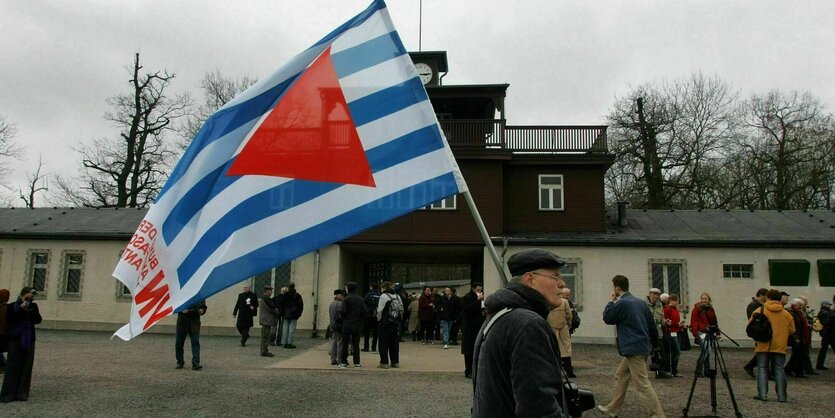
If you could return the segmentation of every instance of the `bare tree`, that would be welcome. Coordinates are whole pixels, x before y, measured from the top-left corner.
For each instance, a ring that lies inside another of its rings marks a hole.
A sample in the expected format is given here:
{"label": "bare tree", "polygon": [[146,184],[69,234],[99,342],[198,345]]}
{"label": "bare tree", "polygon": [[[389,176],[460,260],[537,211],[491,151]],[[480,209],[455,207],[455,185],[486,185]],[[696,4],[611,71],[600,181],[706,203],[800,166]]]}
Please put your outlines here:
{"label": "bare tree", "polygon": [[17,132],[16,126],[12,123],[7,121],[4,115],[0,115],[0,185],[5,185],[5,178],[8,173],[7,163],[9,159],[18,159],[22,156],[23,149],[15,143],[15,139]]}
{"label": "bare tree", "polygon": [[616,196],[637,206],[656,208],[697,206],[705,207],[714,199],[710,196],[711,174],[716,172],[722,151],[735,132],[737,95],[728,84],[715,76],[708,77],[697,71],[684,79],[652,85],[648,84],[637,87],[624,97],[617,99],[608,117],[611,128],[612,148],[619,158],[607,174],[606,182],[609,196]]}
{"label": "bare tree", "polygon": [[56,182],[64,199],[76,205],[91,207],[143,207],[148,205],[164,185],[174,152],[166,139],[166,134],[174,129],[174,122],[185,115],[191,105],[191,97],[187,94],[168,96],[167,91],[175,75],[167,71],[145,72],[140,62],[140,55],[136,52],[132,66],[129,68],[131,93],[115,95],[106,101],[113,109],[105,114],[105,118],[120,129],[119,139],[100,139],[76,149],[82,156],[83,173],[78,179],[58,178]]}
{"label": "bare tree", "polygon": [[236,79],[223,75],[220,70],[216,69],[205,73],[199,84],[203,94],[203,101],[188,115],[184,118],[184,122],[178,130],[182,138],[178,145],[181,150],[185,150],[198,133],[207,119],[214,113],[237,95],[256,83],[257,79],[246,76]]}
{"label": "bare tree", "polygon": [[831,207],[833,180],[835,176],[835,132],[832,115],[826,112],[819,100],[810,93],[772,91],[764,95],[755,95],[745,102],[745,122],[749,131],[741,144],[744,154],[759,170],[748,172],[752,178],[757,200],[747,202],[753,207],[765,209],[805,209]]}
{"label": "bare tree", "polygon": [[41,173],[44,166],[44,163],[40,154],[39,156],[38,165],[34,172],[30,173],[27,173],[27,179],[26,190],[19,189],[19,196],[21,200],[23,200],[28,208],[35,208],[35,196],[39,193],[44,193],[48,191],[48,183],[47,178],[50,173]]}

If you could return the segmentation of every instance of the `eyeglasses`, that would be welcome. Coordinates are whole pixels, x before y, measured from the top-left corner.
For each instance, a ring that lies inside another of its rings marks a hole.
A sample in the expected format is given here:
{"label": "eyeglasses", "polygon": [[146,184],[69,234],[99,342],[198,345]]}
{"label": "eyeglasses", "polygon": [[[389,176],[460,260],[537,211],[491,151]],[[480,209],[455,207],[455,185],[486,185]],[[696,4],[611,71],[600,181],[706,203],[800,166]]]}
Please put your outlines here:
{"label": "eyeglasses", "polygon": [[558,273],[559,274],[555,276],[547,275],[535,272],[530,272],[531,274],[538,275],[544,277],[550,278],[557,281],[561,281],[562,279],[560,274]]}

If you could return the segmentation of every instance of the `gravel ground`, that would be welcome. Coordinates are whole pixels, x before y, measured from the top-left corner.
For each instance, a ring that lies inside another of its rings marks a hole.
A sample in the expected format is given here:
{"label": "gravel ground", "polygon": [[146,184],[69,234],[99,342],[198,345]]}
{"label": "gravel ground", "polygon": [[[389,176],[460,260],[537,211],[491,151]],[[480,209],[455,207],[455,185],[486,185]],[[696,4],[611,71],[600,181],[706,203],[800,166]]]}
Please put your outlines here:
{"label": "gravel ground", "polygon": [[[275,358],[260,358],[256,336],[245,349],[239,346],[237,338],[208,336],[201,338],[203,371],[174,370],[173,335],[148,334],[128,343],[110,339],[105,333],[39,330],[32,392],[29,401],[0,404],[0,417],[44,416],[214,416],[270,415],[291,417],[380,416],[468,416],[471,403],[471,382],[459,371],[447,373],[423,373],[389,369],[383,373],[337,370],[297,370],[265,368],[280,360],[322,343],[322,339],[310,339],[305,331],[297,335],[298,350],[274,348]],[[831,417],[831,400],[835,398],[835,355],[830,356],[828,364],[833,369],[807,379],[789,379],[789,403],[770,402],[765,404],[750,399],[756,393],[756,384],[740,369],[753,353],[748,349],[724,349],[725,359],[729,366],[732,386],[742,413],[747,417]],[[620,360],[613,346],[574,345],[579,386],[593,390],[598,404],[610,401],[614,370]],[[681,365],[686,378],[652,381],[668,416],[680,416],[692,383],[692,373],[697,351],[683,352]],[[690,416],[710,415],[708,379],[698,379]],[[725,381],[718,380],[718,411],[720,416],[734,417]],[[631,388],[621,417],[643,417],[636,393]],[[442,355],[460,355],[456,349]],[[186,362],[191,357],[186,342]],[[600,417],[595,410],[585,416]]]}

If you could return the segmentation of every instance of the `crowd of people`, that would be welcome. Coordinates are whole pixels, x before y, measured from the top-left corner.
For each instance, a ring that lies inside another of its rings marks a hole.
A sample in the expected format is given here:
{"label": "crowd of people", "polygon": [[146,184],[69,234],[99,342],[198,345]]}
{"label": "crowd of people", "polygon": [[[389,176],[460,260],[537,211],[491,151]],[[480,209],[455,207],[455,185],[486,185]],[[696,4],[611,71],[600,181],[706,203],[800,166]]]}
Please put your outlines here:
{"label": "crowd of people", "polygon": [[[380,368],[399,368],[402,337],[411,335],[413,341],[428,345],[440,340],[444,349],[457,345],[460,333],[465,376],[474,380],[473,416],[514,415],[565,415],[568,402],[562,389],[565,379],[577,377],[572,362],[572,335],[582,322],[559,271],[565,263],[549,251],[534,249],[515,254],[507,262],[512,278],[509,285],[486,298],[481,283],[473,282],[465,296],[458,297],[454,288],[435,289],[425,286],[419,296],[405,291],[399,283],[370,283],[370,290],[362,297],[355,281],[333,292],[334,298],[328,310],[331,365],[347,369],[350,354],[354,368],[361,368],[361,352],[378,351]],[[692,308],[682,307],[680,297],[651,287],[643,300],[629,293],[629,279],[619,274],[612,279],[613,294],[603,311],[603,322],[616,327],[618,354],[623,358],[616,371],[611,401],[596,408],[606,416],[617,416],[623,404],[629,382],[633,383],[649,416],[662,418],[665,414],[649,379],[651,369],[657,379],[682,378],[679,367],[681,352],[695,346],[700,350],[695,377],[716,376],[711,367],[711,340],[721,340],[720,322],[710,294],[704,291]],[[822,301],[816,313],[805,296],[793,298],[785,290],[758,288],[745,310],[750,326],[769,327],[768,338],[755,337],[754,357],[741,369],[757,382],[756,400],[767,401],[769,381],[773,381],[778,402],[788,401],[787,378],[804,378],[829,369],[824,365],[829,348],[835,351],[835,299]],[[25,401],[29,395],[35,347],[35,325],[42,322],[32,287],[24,287],[13,302],[9,290],[0,289],[0,372],[4,375],[0,398],[2,402]],[[292,283],[273,296],[273,287],[265,286],[259,298],[246,284],[233,310],[241,346],[246,346],[256,315],[261,326],[261,356],[272,357],[270,345],[293,349],[295,328],[305,304]],[[175,355],[178,369],[185,368],[184,347],[186,336],[191,340],[192,370],[200,370],[200,320],[209,307],[201,299],[177,313]],[[813,332],[821,335],[821,347],[813,365],[811,351]]]}
{"label": "crowd of people", "polygon": [[[471,290],[463,297],[458,297],[454,288],[447,287],[441,292],[431,287],[424,287],[419,296],[404,290],[400,284],[388,282],[370,283],[368,291],[362,299],[357,294],[358,284],[350,281],[345,288],[334,290],[334,299],[328,309],[329,321],[327,334],[330,342],[329,352],[332,365],[344,368],[348,367],[347,356],[351,354],[354,367],[361,367],[361,352],[376,352],[379,344],[380,362],[378,368],[399,368],[399,343],[404,341],[404,336],[411,335],[412,341],[430,345],[440,340],[444,349],[459,345],[459,333],[461,336],[461,352],[464,356],[464,373],[467,378],[471,376],[472,355],[475,336],[485,317],[483,306],[483,286],[478,282],[471,283]],[[359,350],[360,340],[364,341],[363,348]]]}

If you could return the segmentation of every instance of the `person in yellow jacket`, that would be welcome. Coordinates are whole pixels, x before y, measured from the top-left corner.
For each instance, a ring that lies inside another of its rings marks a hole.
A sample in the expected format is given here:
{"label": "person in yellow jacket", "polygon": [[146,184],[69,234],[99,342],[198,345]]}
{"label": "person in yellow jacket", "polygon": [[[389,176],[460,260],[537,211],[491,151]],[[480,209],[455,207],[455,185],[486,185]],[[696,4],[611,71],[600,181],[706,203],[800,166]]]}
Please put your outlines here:
{"label": "person in yellow jacket", "polygon": [[769,320],[772,330],[772,339],[768,342],[756,342],[755,350],[757,357],[757,384],[758,394],[753,399],[767,402],[768,384],[768,376],[769,364],[774,374],[776,394],[779,402],[787,402],[786,379],[784,368],[789,337],[796,331],[792,316],[784,308],[781,302],[781,294],[779,290],[771,289],[766,294],[767,300],[763,307],[754,311],[751,317],[751,321],[758,315],[764,314]]}

